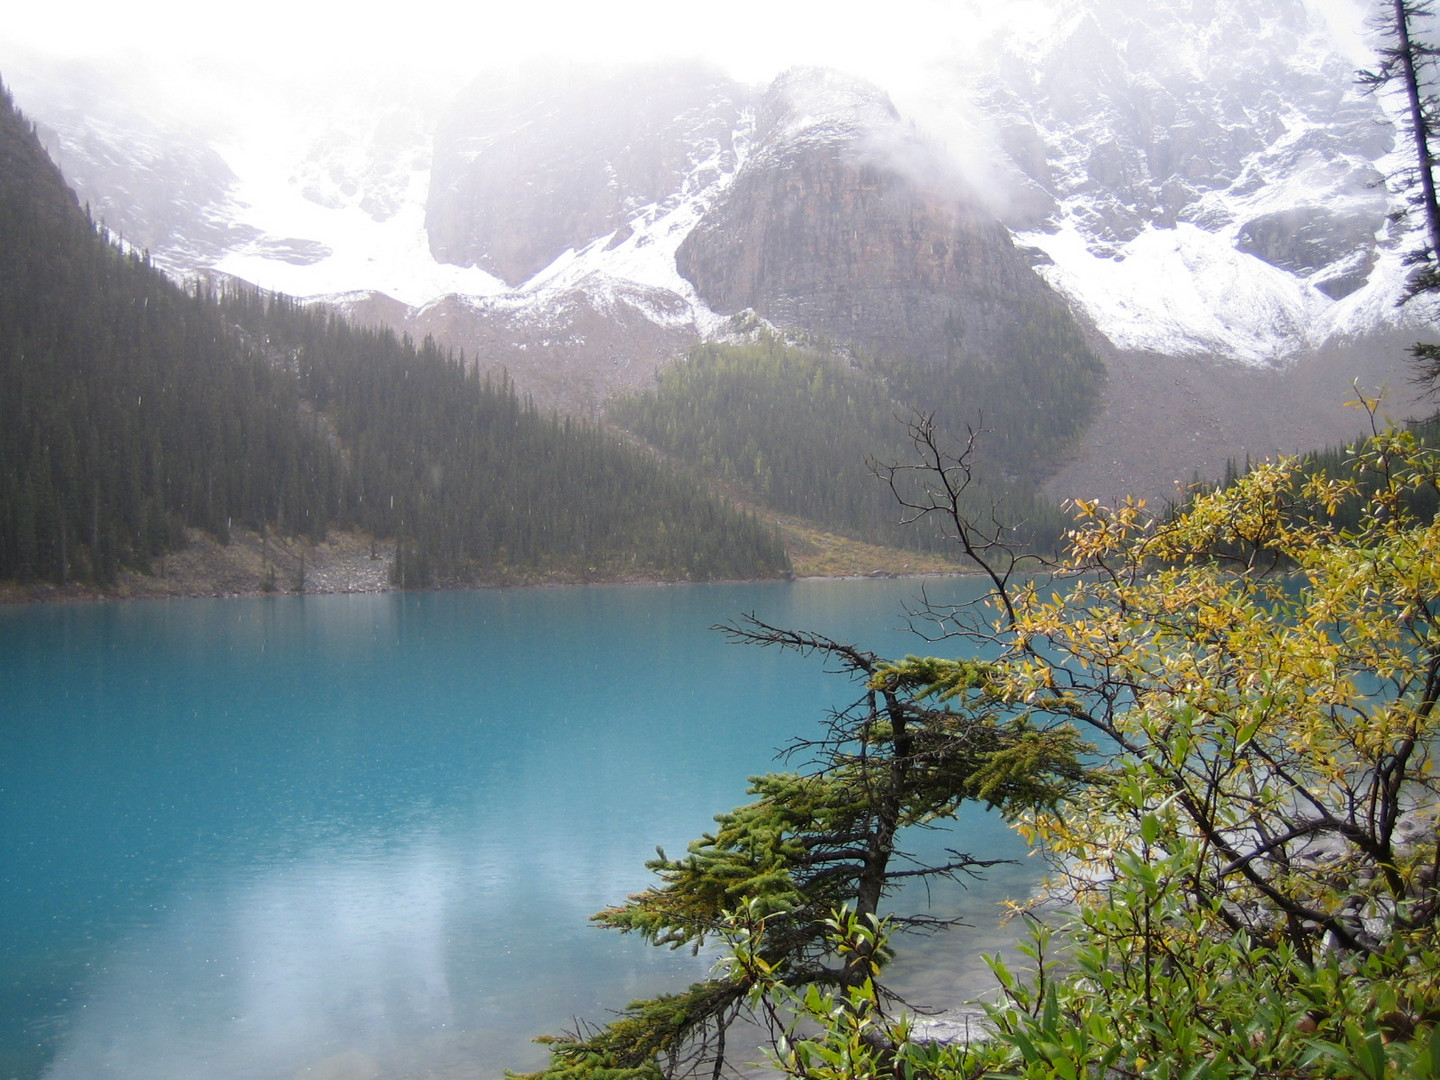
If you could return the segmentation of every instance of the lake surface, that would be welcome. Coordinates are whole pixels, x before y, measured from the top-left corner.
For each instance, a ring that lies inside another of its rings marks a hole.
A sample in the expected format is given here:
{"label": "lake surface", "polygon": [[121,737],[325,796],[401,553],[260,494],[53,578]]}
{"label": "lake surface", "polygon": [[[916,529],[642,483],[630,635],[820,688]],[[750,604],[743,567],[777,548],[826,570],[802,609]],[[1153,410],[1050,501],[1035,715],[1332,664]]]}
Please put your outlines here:
{"label": "lake surface", "polygon": [[[747,613],[896,655],[937,650],[897,628],[920,583],[896,580],[712,586],[605,587],[0,607],[0,1077],[250,1080],[492,1077],[545,1062],[532,1037],[701,976],[710,962],[589,926],[587,915],[650,883],[643,864],[659,844],[674,852],[711,826],[711,815],[745,801],[746,776],[778,767],[774,751],[856,695],[814,658],[729,644],[709,626]],[[921,999],[957,1003],[985,986],[980,956],[1010,935],[996,926],[996,902],[1029,890],[1038,871],[1032,863],[931,895],[940,910],[965,913],[976,926],[903,951],[894,975]],[[993,816],[975,812],[927,844],[1022,858],[1024,849]],[[954,600],[979,586],[957,578],[926,584],[932,595]]]}

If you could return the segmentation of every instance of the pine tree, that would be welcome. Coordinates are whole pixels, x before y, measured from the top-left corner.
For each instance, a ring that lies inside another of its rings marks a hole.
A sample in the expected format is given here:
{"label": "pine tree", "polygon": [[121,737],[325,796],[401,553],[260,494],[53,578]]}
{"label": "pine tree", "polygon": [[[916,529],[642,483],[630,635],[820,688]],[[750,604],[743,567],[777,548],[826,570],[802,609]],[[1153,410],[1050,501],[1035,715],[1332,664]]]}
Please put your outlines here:
{"label": "pine tree", "polygon": [[[1413,161],[1395,177],[1411,211],[1421,213],[1424,238],[1420,246],[1406,256],[1407,264],[1416,267],[1407,285],[1405,300],[1440,291],[1440,204],[1435,181],[1436,140],[1440,133],[1440,102],[1437,98],[1436,62],[1440,49],[1426,40],[1423,31],[1425,21],[1435,16],[1433,0],[1385,0],[1378,13],[1376,28],[1380,36],[1377,67],[1357,73],[1360,84],[1374,92],[1396,93],[1403,101],[1402,129],[1410,142]],[[1415,365],[1415,381],[1435,392],[1440,388],[1440,344],[1416,343],[1410,349]]]}
{"label": "pine tree", "polygon": [[[749,789],[755,800],[717,817],[717,830],[691,843],[683,857],[660,856],[648,864],[662,883],[592,917],[601,926],[640,934],[655,945],[699,947],[731,925],[738,913],[764,921],[765,932],[749,967],[733,967],[683,992],[632,1003],[616,1022],[550,1039],[552,1064],[537,1077],[613,1080],[707,1073],[718,1076],[725,1063],[726,1030],[744,1013],[748,997],[762,975],[791,987],[853,987],[870,980],[887,956],[863,951],[836,958],[829,945],[830,921],[842,907],[867,926],[876,924],[887,896],[902,882],[979,874],[997,862],[953,850],[940,862],[923,862],[906,853],[904,830],[951,818],[969,801],[1011,812],[1054,805],[1086,777],[1078,758],[1083,747],[1070,730],[1042,730],[994,708],[984,665],[972,665],[970,682],[937,699],[924,662],[893,663],[865,650],[815,634],[779,629],[752,618],[721,628],[738,642],[817,655],[861,684],[861,696],[851,707],[832,716],[819,738],[798,741],[789,752],[815,764],[809,769],[755,776]],[[890,917],[894,927],[933,931],[946,922],[923,913]]]}

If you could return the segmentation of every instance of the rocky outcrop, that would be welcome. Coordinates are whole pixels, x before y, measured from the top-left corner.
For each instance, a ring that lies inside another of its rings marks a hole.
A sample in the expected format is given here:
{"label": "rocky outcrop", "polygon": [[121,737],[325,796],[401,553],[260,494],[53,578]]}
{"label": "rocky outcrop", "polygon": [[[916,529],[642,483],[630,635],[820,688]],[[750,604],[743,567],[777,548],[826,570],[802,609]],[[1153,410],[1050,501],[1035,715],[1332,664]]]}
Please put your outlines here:
{"label": "rocky outcrop", "polygon": [[[1056,267],[1042,271],[1118,346],[1178,355],[1218,356],[1265,364],[1286,363],[1305,347],[1332,335],[1324,322],[1347,317],[1333,303],[1372,285],[1386,291],[1395,277],[1392,265],[1374,272],[1394,246],[1382,169],[1394,139],[1380,102],[1355,87],[1354,61],[1341,54],[1318,6],[1300,1],[1074,0],[1046,36],[996,50],[993,69],[977,76],[977,100],[1014,165],[1052,200],[1048,219],[1007,213],[1007,223],[1025,232],[1024,243],[1046,250]],[[1205,297],[1204,307],[1174,300],[1189,284],[1194,279]],[[1234,282],[1228,290],[1203,291],[1222,276]]]}
{"label": "rocky outcrop", "polygon": [[1375,238],[1379,224],[1372,213],[1336,211],[1326,207],[1305,206],[1262,214],[1244,223],[1238,231],[1235,244],[1238,250],[1259,257],[1269,264],[1305,277],[1323,269],[1329,272],[1314,283],[1332,299],[1339,299],[1361,287],[1376,258]]}
{"label": "rocky outcrop", "polygon": [[692,176],[698,143],[717,158],[716,168],[734,167],[734,136],[748,94],[732,81],[692,67],[649,67],[606,76],[589,69],[546,67],[519,81],[500,85],[492,78],[474,82],[445,113],[438,127],[425,222],[433,255],[442,262],[480,266],[513,286],[524,282],[563,253],[622,228],[636,209],[671,198]]}
{"label": "rocky outcrop", "polygon": [[995,359],[1006,328],[1038,306],[1057,313],[1064,308],[1016,249],[1006,228],[973,198],[932,149],[903,122],[885,95],[873,86],[826,71],[798,69],[781,76],[766,93],[756,122],[756,145],[733,184],[677,250],[677,267],[711,308],[724,315],[750,308],[778,325],[814,330],[883,355],[940,361],[958,353],[977,363]]}

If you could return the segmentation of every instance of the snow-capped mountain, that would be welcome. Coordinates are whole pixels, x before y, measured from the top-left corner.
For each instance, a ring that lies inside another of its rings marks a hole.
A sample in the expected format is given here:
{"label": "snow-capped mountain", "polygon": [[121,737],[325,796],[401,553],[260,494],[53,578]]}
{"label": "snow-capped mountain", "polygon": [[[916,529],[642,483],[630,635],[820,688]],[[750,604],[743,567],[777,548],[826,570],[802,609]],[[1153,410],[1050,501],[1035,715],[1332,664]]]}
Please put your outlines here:
{"label": "snow-capped mountain", "polygon": [[1389,228],[1385,175],[1392,170],[1393,133],[1379,101],[1356,88],[1354,65],[1339,53],[1329,24],[1300,0],[1251,3],[1157,4],[1143,0],[1068,4],[1047,39],[1002,48],[976,93],[1012,160],[1047,203],[1045,215],[1016,223],[1018,239],[1043,253],[1042,275],[1073,299],[1116,346],[1266,363],[1280,362],[1336,336],[1369,330],[1389,319],[1400,282],[1399,238]]}
{"label": "snow-capped mountain", "polygon": [[711,310],[726,314],[752,310],[777,325],[817,331],[873,355],[930,363],[1005,365],[1014,359],[1014,328],[1044,319],[1074,325],[1064,303],[1034,272],[1002,223],[989,212],[942,155],[903,118],[885,93],[870,83],[827,70],[802,68],[782,73],[760,97],[753,142],[744,164],[676,251],[677,268]]}
{"label": "snow-capped mountain", "polygon": [[[19,80],[19,98],[81,194],[113,229],[180,274],[211,268],[302,296],[380,292],[418,308],[450,294],[530,303],[594,274],[680,297],[700,328],[714,323],[669,262],[685,233],[742,166],[761,93],[710,72],[670,66],[608,74],[542,64],[507,78],[484,76],[447,103],[380,81],[328,101],[317,96],[242,133],[167,128],[93,78],[80,82],[74,69]],[[1340,335],[1395,321],[1392,303],[1402,275],[1384,182],[1394,139],[1379,101],[1361,93],[1329,22],[1303,1],[1057,0],[1046,30],[997,42],[987,67],[935,72],[946,92],[966,97],[981,113],[1007,170],[1002,216],[1051,282],[1117,347],[1275,364]],[[895,122],[857,82],[814,74],[813,98],[855,126],[885,132]],[[674,304],[666,301],[661,320],[674,322]]]}
{"label": "snow-capped mountain", "polygon": [[211,265],[229,251],[260,240],[262,231],[246,223],[233,193],[241,181],[216,144],[215,134],[165,107],[142,87],[127,86],[117,73],[72,63],[45,64],[29,56],[21,57],[17,66],[0,72],[16,97],[27,102],[26,114],[35,124],[47,151],[95,218],[157,254],[167,267],[184,274]]}
{"label": "snow-capped mountain", "polygon": [[[972,124],[960,141],[867,80],[820,69],[796,69],[757,89],[692,65],[613,70],[548,65],[478,80],[451,97],[378,79],[282,96],[283,106],[213,127],[168,122],[110,85],[61,69],[0,70],[84,200],[114,230],[180,276],[213,272],[342,306],[353,314],[448,342],[508,373],[542,403],[591,412],[617,391],[647,386],[656,367],[755,318],[875,352],[994,363],[1014,322],[1069,306],[1110,369],[1107,405],[1076,483],[1117,475],[1141,488],[1164,476],[1213,471],[1225,458],[1336,441],[1355,423],[1340,407],[1350,380],[1403,382],[1401,345],[1422,313],[1397,307],[1406,239],[1387,217],[1395,202],[1383,182],[1398,162],[1383,103],[1355,89],[1355,54],[1309,0],[1047,0],[1050,17],[980,51],[989,61],[926,69],[931,95],[961,106]],[[1172,395],[1167,424],[1196,431],[1169,462],[1142,447],[1111,455],[1116,427],[1158,407],[1134,396],[1165,385],[1216,387],[1235,379],[1247,407],[1269,394],[1289,421],[1229,428],[1215,417],[1244,412],[1210,391]],[[1126,453],[1152,468],[1124,474]]]}

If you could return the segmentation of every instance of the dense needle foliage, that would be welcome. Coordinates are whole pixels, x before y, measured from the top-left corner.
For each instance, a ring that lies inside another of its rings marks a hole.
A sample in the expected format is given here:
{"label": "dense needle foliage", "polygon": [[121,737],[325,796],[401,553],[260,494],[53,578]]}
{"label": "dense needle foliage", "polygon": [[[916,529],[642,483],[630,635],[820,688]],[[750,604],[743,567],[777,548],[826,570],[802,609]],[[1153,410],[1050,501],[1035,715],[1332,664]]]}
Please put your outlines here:
{"label": "dense needle foliage", "polygon": [[203,527],[224,539],[232,521],[282,520],[295,530],[322,530],[338,484],[339,462],[302,414],[294,378],[258,358],[239,355],[213,303],[176,287],[142,257],[109,243],[79,209],[7,95],[0,103],[0,461],[0,579],[111,582],[121,566],[146,569],[149,559],[181,543],[185,526]]}
{"label": "dense needle foliage", "polygon": [[0,109],[0,579],[111,584],[122,568],[148,571],[152,559],[185,543],[185,529],[200,528],[227,542],[232,528],[268,529],[317,540],[331,527],[357,527],[397,541],[397,580],[404,585],[562,574],[573,577],[751,578],[784,573],[787,559],[773,530],[719,502],[653,458],[592,427],[540,414],[505,383],[484,380],[428,341],[417,346],[386,331],[359,329],[289,299],[244,288],[178,287],[139,254],[123,251],[87,219],[6,93]]}
{"label": "dense needle foliage", "polygon": [[[922,369],[912,364],[847,364],[819,351],[792,347],[772,336],[744,345],[705,344],[660,373],[656,390],[615,402],[608,418],[702,472],[738,485],[766,505],[870,542],[935,551],[947,550],[952,540],[941,530],[907,525],[890,489],[871,475],[871,465],[896,461],[904,455],[902,416],[915,404],[946,418],[953,432],[983,424],[986,432],[980,442],[990,462],[1028,462],[1036,475],[1079,432],[1088,413],[1094,370],[1077,378],[1072,407],[1058,418],[1034,407],[1046,398],[1024,378],[1013,389],[1030,403],[1022,416],[981,414],[968,390],[982,382],[1004,400],[991,374],[970,372],[955,366]],[[998,483],[974,485],[967,496],[967,510],[976,517],[993,517],[1014,530],[1015,542],[1034,549],[1057,549],[1065,521],[1059,508],[1039,498],[1031,476],[1012,474]],[[1044,367],[1038,352],[1033,367]]]}
{"label": "dense needle foliage", "polygon": [[354,492],[348,518],[372,533],[400,537],[403,584],[423,584],[435,578],[485,579],[501,571],[565,571],[595,578],[641,574],[704,579],[768,576],[784,572],[787,559],[776,534],[747,513],[734,510],[615,435],[581,422],[541,413],[503,380],[495,383],[427,340],[417,347],[387,331],[360,328],[286,298],[241,291],[221,299],[222,309],[293,371],[305,400],[327,419],[345,452],[345,478]]}

